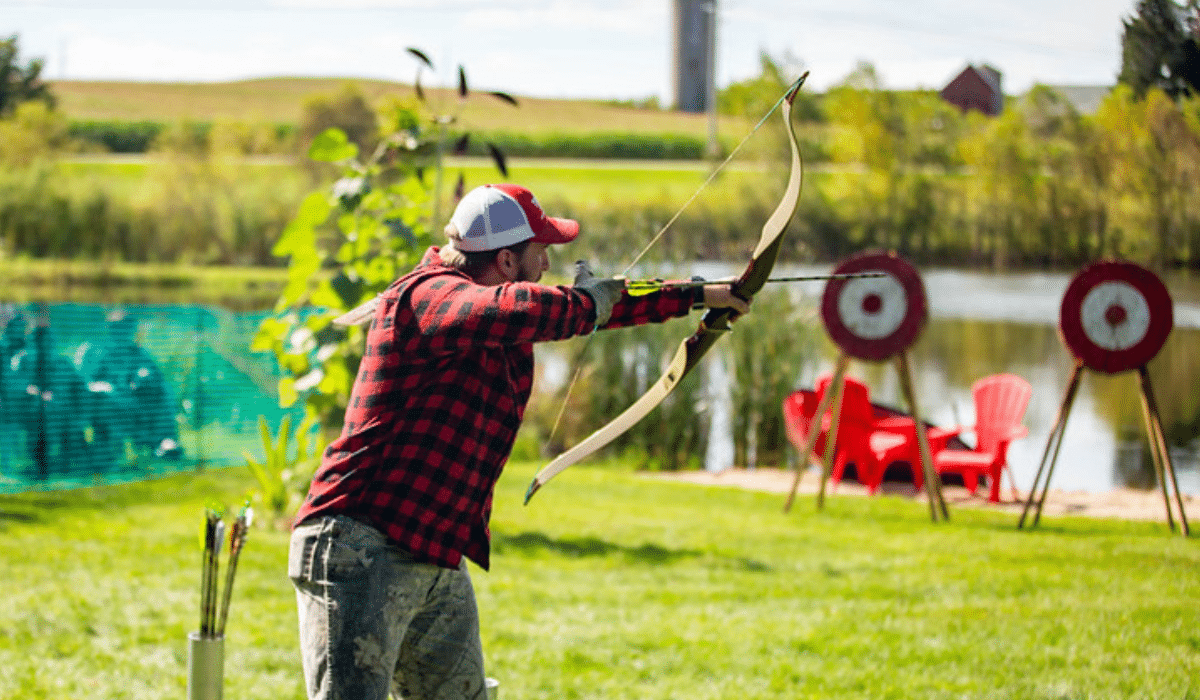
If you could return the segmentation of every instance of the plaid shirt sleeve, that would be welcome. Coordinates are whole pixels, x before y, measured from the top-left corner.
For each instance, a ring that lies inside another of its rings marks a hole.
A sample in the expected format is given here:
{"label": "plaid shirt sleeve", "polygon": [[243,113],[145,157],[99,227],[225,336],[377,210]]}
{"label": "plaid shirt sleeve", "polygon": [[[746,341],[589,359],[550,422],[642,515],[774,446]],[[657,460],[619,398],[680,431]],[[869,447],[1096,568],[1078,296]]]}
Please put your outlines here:
{"label": "plaid shirt sleeve", "polygon": [[613,307],[612,314],[608,323],[602,327],[608,329],[640,325],[651,322],[660,322],[675,317],[687,316],[697,299],[702,299],[702,288],[685,289],[668,287],[647,295],[635,297],[624,294]]}
{"label": "plaid shirt sleeve", "polygon": [[[420,285],[414,285],[412,302],[422,335],[446,344],[442,349],[481,345],[502,346],[516,343],[560,340],[589,332],[595,319],[594,303],[588,295],[568,286],[549,286],[532,283],[512,283],[495,286],[482,286],[465,279],[439,277]],[[666,288],[654,293],[637,297],[623,295],[614,306],[609,322],[601,328],[609,329],[640,325],[688,315],[699,295],[692,289]],[[590,313],[579,314],[581,307]]]}
{"label": "plaid shirt sleeve", "polygon": [[441,275],[411,288],[411,304],[418,332],[430,352],[468,349],[481,346],[498,347],[524,343],[565,339],[589,331],[590,319],[594,319],[594,305],[586,294],[564,286],[555,287],[531,283],[511,283],[499,285],[479,285],[465,278]]}

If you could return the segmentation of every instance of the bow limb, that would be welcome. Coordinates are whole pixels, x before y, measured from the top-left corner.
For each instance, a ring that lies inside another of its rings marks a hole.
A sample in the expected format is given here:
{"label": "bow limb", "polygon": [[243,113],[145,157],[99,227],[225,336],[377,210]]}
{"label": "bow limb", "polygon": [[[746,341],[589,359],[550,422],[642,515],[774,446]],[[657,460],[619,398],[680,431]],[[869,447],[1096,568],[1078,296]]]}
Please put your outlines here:
{"label": "bow limb", "polygon": [[[526,504],[539,489],[553,477],[599,450],[637,423],[661,403],[699,362],[721,335],[729,330],[735,314],[730,308],[714,308],[706,311],[696,332],[681,343],[667,369],[645,394],[616,418],[574,447],[560,455],[538,472],[529,486],[525,499]],[[806,72],[791,87],[782,100],[782,116],[786,124],[791,156],[789,180],[782,199],[764,225],[760,238],[746,270],[731,286],[733,293],[748,301],[765,285],[775,264],[783,234],[798,205],[803,182],[803,166],[797,138],[791,118],[792,103],[806,77]]]}

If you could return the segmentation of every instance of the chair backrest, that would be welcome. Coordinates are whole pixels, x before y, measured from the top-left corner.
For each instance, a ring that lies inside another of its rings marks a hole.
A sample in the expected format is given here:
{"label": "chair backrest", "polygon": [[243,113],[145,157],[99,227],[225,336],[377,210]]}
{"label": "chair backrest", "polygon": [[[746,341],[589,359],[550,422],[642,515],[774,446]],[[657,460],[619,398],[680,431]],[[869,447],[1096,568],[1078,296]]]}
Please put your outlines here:
{"label": "chair backrest", "polygon": [[816,393],[798,390],[791,393],[784,399],[782,407],[785,421],[785,426],[789,440],[796,444],[798,448],[810,429],[818,398]]}
{"label": "chair backrest", "polygon": [[[866,436],[870,434],[871,428],[874,418],[874,412],[870,402],[868,387],[863,383],[846,375],[842,396],[842,402],[838,425],[838,446],[866,444]],[[816,392],[818,399],[823,396],[828,389],[833,377],[824,375],[816,381]]]}
{"label": "chair backrest", "polygon": [[1024,378],[1010,374],[998,374],[979,379],[972,387],[976,413],[976,423],[977,449],[986,452],[994,452],[1002,436],[1009,434],[1012,428],[1020,425],[1031,396],[1031,385]]}

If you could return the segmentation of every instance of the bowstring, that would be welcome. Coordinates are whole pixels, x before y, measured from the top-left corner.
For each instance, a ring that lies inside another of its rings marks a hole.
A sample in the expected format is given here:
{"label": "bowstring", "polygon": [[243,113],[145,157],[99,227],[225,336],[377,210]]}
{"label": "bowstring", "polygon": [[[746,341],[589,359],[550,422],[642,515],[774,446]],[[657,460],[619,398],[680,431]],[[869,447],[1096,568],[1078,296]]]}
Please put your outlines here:
{"label": "bowstring", "polygon": [[750,139],[775,112],[802,77],[793,83],[780,97],[772,107],[742,139],[729,154],[708,176],[691,196],[672,216],[659,230],[646,246],[642,249],[621,274],[626,277],[632,269],[661,238],[675,222],[712,182],[716,177],[735,157],[742,148]]}
{"label": "bowstring", "polygon": [[[661,238],[674,223],[713,181],[716,177],[736,156],[741,149],[771,117],[804,76],[801,76],[788,87],[772,107],[741,140],[723,161],[712,171],[691,196],[671,217],[625,269],[620,276],[625,277]],[[556,435],[568,404],[583,368],[582,361],[598,328],[594,330],[588,337],[575,360],[575,370],[568,385],[561,405],[546,442],[551,443]]]}

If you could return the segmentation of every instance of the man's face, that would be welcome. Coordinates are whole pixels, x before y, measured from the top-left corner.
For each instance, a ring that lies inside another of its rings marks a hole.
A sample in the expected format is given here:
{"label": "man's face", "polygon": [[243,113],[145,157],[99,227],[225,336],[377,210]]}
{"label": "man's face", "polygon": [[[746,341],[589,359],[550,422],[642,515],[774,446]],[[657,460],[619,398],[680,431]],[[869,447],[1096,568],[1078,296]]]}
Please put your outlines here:
{"label": "man's face", "polygon": [[538,282],[544,273],[549,267],[548,248],[546,244],[531,242],[526,247],[523,253],[518,259],[518,272],[516,282]]}

